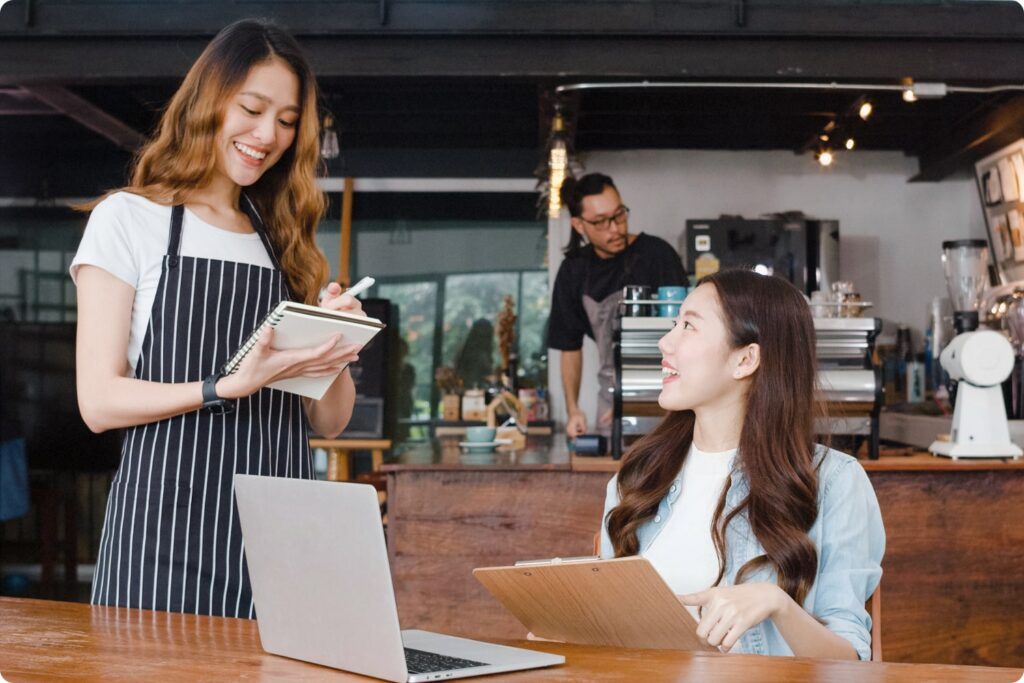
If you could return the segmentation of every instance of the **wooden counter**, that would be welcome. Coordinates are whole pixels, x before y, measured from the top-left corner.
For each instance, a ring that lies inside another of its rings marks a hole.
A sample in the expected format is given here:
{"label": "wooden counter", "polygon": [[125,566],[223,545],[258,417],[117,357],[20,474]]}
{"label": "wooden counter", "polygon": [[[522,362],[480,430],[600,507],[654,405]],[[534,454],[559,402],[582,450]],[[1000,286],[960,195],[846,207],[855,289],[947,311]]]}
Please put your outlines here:
{"label": "wooden counter", "polygon": [[[1016,459],[978,458],[952,459],[933,455],[927,452],[913,451],[903,453],[904,449],[898,449],[899,455],[886,455],[876,460],[864,459],[860,460],[863,467],[869,474],[876,472],[960,472],[983,471],[1003,471],[1024,470],[1024,457]],[[602,471],[611,475],[618,471],[620,462],[607,457],[583,457],[572,454],[570,461],[570,468],[580,471]]]}
{"label": "wooden counter", "polygon": [[[950,460],[923,454],[863,461],[879,500],[887,532],[887,550],[883,565],[882,643],[885,661],[1024,666],[1024,460]],[[389,496],[389,552],[400,612],[405,626],[469,634],[468,623],[479,637],[521,638],[522,627],[470,575],[474,567],[506,565],[522,559],[591,554],[594,533],[599,527],[606,485],[619,463],[609,459],[570,457],[557,440],[549,457],[535,449],[528,464],[500,454],[492,462],[480,457],[468,463],[438,457],[386,464]]]}
{"label": "wooden counter", "polygon": [[[0,598],[0,676],[13,683],[61,680],[90,681],[158,681],[162,683],[239,680],[256,681],[367,681],[371,679],[264,653],[260,646],[256,621],[175,614],[57,602]],[[500,681],[714,681],[732,682],[796,680],[831,681],[851,680],[898,683],[923,680],[1006,683],[1018,679],[1020,672],[1008,669],[930,665],[844,662],[746,655],[690,654],[682,652],[583,647],[551,643],[507,642],[507,644],[563,654],[568,661],[564,666],[472,679],[488,683]]]}
{"label": "wooden counter", "polygon": [[[564,437],[527,436],[526,449],[515,450],[502,446],[489,453],[472,453],[458,445],[463,442],[463,437],[449,435],[436,438],[428,444],[417,444],[388,459],[381,468],[383,472],[412,471],[493,471],[504,470],[527,471],[535,470],[550,471],[571,471],[573,456],[567,447]],[[611,458],[599,458],[612,463]]]}

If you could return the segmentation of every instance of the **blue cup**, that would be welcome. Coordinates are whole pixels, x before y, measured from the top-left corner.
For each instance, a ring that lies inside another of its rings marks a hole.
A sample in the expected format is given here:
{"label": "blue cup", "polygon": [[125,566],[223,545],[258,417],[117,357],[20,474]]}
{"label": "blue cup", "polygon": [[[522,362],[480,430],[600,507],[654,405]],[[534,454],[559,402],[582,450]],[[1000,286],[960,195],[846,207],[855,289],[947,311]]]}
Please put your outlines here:
{"label": "blue cup", "polygon": [[[657,288],[657,297],[660,301],[681,302],[686,298],[688,291],[686,287],[680,286],[665,286]],[[659,317],[676,317],[679,313],[680,307],[680,303],[663,303],[658,305],[659,313]]]}
{"label": "blue cup", "polygon": [[489,443],[494,441],[496,434],[496,428],[484,426],[470,426],[465,429],[466,442],[472,442]]}

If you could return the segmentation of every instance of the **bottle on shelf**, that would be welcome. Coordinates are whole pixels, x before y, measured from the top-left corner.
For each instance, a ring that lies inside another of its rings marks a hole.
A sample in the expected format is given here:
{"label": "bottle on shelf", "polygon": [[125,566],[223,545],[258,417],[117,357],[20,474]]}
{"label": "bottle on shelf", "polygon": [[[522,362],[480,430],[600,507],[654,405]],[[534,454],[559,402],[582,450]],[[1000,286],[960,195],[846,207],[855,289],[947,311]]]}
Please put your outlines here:
{"label": "bottle on shelf", "polygon": [[917,353],[914,357],[914,359],[906,364],[907,371],[906,384],[907,388],[906,401],[909,403],[922,403],[925,399],[925,353]]}
{"label": "bottle on shelf", "polygon": [[907,373],[908,362],[913,362],[913,352],[909,328],[904,325],[900,325],[897,330],[896,345],[896,356],[895,391],[897,402],[905,400],[908,392]]}

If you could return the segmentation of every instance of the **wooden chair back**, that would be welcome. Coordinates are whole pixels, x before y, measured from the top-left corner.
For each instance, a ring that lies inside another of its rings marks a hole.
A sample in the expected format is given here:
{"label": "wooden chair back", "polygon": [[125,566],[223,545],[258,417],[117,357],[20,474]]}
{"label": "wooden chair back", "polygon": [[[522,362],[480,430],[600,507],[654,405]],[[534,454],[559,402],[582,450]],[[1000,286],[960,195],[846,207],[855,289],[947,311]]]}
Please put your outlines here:
{"label": "wooden chair back", "polygon": [[881,585],[879,584],[875,590],[865,603],[865,608],[872,620],[871,633],[871,661],[882,662],[881,615]]}

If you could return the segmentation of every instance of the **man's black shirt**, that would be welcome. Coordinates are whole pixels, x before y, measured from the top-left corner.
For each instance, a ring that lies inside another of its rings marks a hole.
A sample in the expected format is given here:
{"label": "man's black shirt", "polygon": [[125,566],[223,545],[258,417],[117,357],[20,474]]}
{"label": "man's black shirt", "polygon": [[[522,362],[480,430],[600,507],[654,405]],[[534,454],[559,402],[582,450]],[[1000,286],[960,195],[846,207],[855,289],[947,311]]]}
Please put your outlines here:
{"label": "man's black shirt", "polygon": [[599,302],[626,285],[646,285],[652,288],[652,295],[660,286],[686,286],[688,282],[680,257],[673,247],[663,239],[641,233],[623,251],[608,259],[601,259],[594,254],[592,245],[585,246],[574,256],[565,258],[557,274],[553,291],[548,334],[548,347],[568,351],[581,349],[583,335],[594,336],[583,306],[582,297],[586,295]]}

